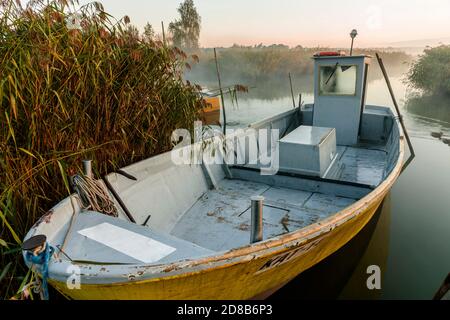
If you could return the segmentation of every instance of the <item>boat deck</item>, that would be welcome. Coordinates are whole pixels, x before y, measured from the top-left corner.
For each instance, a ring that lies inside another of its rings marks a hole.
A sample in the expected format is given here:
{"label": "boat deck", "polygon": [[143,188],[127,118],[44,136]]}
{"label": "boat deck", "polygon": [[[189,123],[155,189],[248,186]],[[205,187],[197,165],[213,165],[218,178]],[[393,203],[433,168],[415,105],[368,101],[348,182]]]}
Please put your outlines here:
{"label": "boat deck", "polygon": [[[172,235],[205,248],[216,251],[221,251],[248,245],[250,238],[250,197],[257,195],[264,195],[264,240],[300,229],[324,219],[332,215],[357,201],[357,198],[340,197],[316,192],[311,192],[278,187],[272,187],[263,183],[240,180],[234,180],[224,179],[219,187],[204,194],[181,218],[171,231]],[[340,170],[334,180],[357,183],[362,185],[377,186],[383,179],[387,162],[387,153],[383,147],[348,147],[338,146]]]}
{"label": "boat deck", "polygon": [[274,187],[260,183],[238,180],[223,180],[219,188],[208,192],[199,199],[189,211],[185,213],[172,230],[172,235],[210,250],[221,251],[248,245],[250,240],[250,197],[254,195],[263,195],[265,198],[264,205],[263,231],[264,240],[299,229],[324,219],[333,214],[354,203],[356,199],[339,197],[317,193]]}
{"label": "boat deck", "polygon": [[342,165],[342,171],[337,178],[337,180],[376,186],[383,181],[388,160],[388,153],[385,149],[384,145],[377,146],[357,147],[351,147],[337,146],[337,152],[341,155],[339,161]]}
{"label": "boat deck", "polygon": [[[278,175],[266,177],[261,176],[259,170],[248,171],[238,168],[232,168],[234,179],[222,179],[217,187],[204,193],[181,217],[173,226],[169,234],[159,230],[150,222],[147,227],[129,223],[128,221],[114,218],[93,212],[82,212],[75,221],[72,236],[64,252],[73,260],[94,263],[163,263],[189,258],[205,256],[248,245],[250,241],[251,217],[251,197],[257,195],[264,196],[263,231],[263,238],[268,239],[298,230],[325,219],[354,203],[382,181],[387,163],[387,154],[382,147],[350,147],[338,147],[340,169],[336,172],[333,180],[327,179],[322,182],[316,178]],[[154,241],[154,249],[151,254],[144,249],[148,246],[148,241]]]}

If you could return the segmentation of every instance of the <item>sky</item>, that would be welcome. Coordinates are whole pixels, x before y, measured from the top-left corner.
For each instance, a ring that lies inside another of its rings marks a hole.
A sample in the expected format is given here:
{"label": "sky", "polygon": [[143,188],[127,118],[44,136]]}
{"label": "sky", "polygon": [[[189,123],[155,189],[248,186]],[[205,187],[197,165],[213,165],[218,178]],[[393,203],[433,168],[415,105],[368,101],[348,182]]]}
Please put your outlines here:
{"label": "sky", "polygon": [[[226,47],[234,44],[247,45],[282,43],[291,46],[301,45],[311,47],[317,46],[346,47],[350,45],[349,32],[356,27],[359,33],[355,43],[359,47],[371,47],[384,46],[400,42],[428,39],[450,38],[450,0],[444,0],[324,0],[320,1],[312,0],[194,0],[198,12],[202,18],[200,40],[201,47]],[[102,0],[106,11],[118,18],[128,14],[133,24],[142,30],[145,23],[150,22],[158,34],[161,32],[161,20],[167,25],[178,17],[177,9],[181,0]],[[80,0],[81,3],[92,2],[87,0]]]}

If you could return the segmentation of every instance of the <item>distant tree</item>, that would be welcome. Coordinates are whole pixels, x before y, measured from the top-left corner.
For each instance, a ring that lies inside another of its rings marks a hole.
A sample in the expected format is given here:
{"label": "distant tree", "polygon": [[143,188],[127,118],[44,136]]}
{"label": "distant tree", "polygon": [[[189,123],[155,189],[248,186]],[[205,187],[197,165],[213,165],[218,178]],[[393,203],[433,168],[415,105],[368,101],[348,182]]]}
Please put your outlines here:
{"label": "distant tree", "polygon": [[266,48],[273,49],[288,50],[289,50],[289,46],[282,44],[273,44],[269,46]]}
{"label": "distant tree", "polygon": [[124,31],[124,35],[134,39],[139,39],[140,35],[139,34],[139,30],[134,25],[128,24]]}
{"label": "distant tree", "polygon": [[417,89],[423,90],[428,94],[433,94],[438,95],[443,94],[450,95],[450,46],[443,45],[438,47],[426,49],[416,62],[412,66],[408,75],[408,78],[410,85]]}
{"label": "distant tree", "polygon": [[201,26],[201,18],[198,13],[195,7],[193,0],[186,0],[179,6],[178,11],[180,15],[180,18],[169,24],[169,31],[171,32],[173,44],[181,48],[190,49],[195,49],[199,47],[199,38]]}
{"label": "distant tree", "polygon": [[153,28],[151,24],[149,23],[147,23],[144,28],[143,37],[144,41],[150,42],[150,41],[154,39],[155,33]]}

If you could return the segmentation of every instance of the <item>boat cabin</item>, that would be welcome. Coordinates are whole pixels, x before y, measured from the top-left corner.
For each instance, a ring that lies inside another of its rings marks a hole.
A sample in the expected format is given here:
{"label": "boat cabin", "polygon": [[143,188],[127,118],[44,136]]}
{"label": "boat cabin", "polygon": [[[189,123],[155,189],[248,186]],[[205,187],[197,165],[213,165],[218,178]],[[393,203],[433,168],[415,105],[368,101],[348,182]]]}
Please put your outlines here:
{"label": "boat cabin", "polygon": [[314,58],[315,62],[314,79],[315,83],[314,96],[314,106],[313,125],[319,127],[327,127],[336,129],[336,140],[339,145],[351,146],[358,145],[361,127],[361,121],[365,105],[368,70],[371,58],[368,56],[318,56]]}
{"label": "boat cabin", "polygon": [[318,55],[313,58],[315,63],[314,74],[315,87],[314,92],[314,104],[312,108],[312,122],[310,126],[301,125],[285,136],[279,141],[280,155],[280,166],[282,170],[287,171],[322,177],[326,177],[333,169],[338,164],[336,160],[339,156],[336,146],[347,147],[356,147],[361,141],[361,130],[365,104],[368,69],[371,57],[366,56]]}

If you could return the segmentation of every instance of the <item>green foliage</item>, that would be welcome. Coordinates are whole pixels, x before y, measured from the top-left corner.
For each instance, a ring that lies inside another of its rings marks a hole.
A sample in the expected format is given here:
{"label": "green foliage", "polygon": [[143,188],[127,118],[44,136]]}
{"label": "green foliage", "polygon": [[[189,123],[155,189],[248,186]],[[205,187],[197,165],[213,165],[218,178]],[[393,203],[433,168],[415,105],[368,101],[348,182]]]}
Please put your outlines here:
{"label": "green foliage", "polygon": [[411,86],[417,89],[423,90],[426,94],[443,95],[443,94],[450,95],[450,46],[443,45],[438,47],[426,49],[416,62],[412,66],[408,75],[408,80]]}
{"label": "green foliage", "polygon": [[141,40],[127,17],[117,22],[96,2],[77,9],[73,2],[65,0],[33,0],[23,8],[17,0],[2,0],[0,4],[0,177],[0,272],[2,276],[0,284],[0,297],[7,297],[16,292],[25,272],[20,255],[21,240],[36,220],[68,193],[66,176],[80,170],[80,159],[89,158],[95,160],[97,175],[103,175],[114,169],[171,149],[170,137],[175,128],[191,128],[204,104],[197,87],[183,82],[182,77],[188,58],[180,49],[166,47],[162,42]]}
{"label": "green foliage", "polygon": [[180,15],[180,19],[174,21],[169,24],[169,30],[172,35],[172,40],[174,45],[180,48],[187,49],[195,49],[199,47],[199,39],[201,24],[201,18],[198,13],[195,7],[193,0],[186,0],[179,6],[178,11]]}

